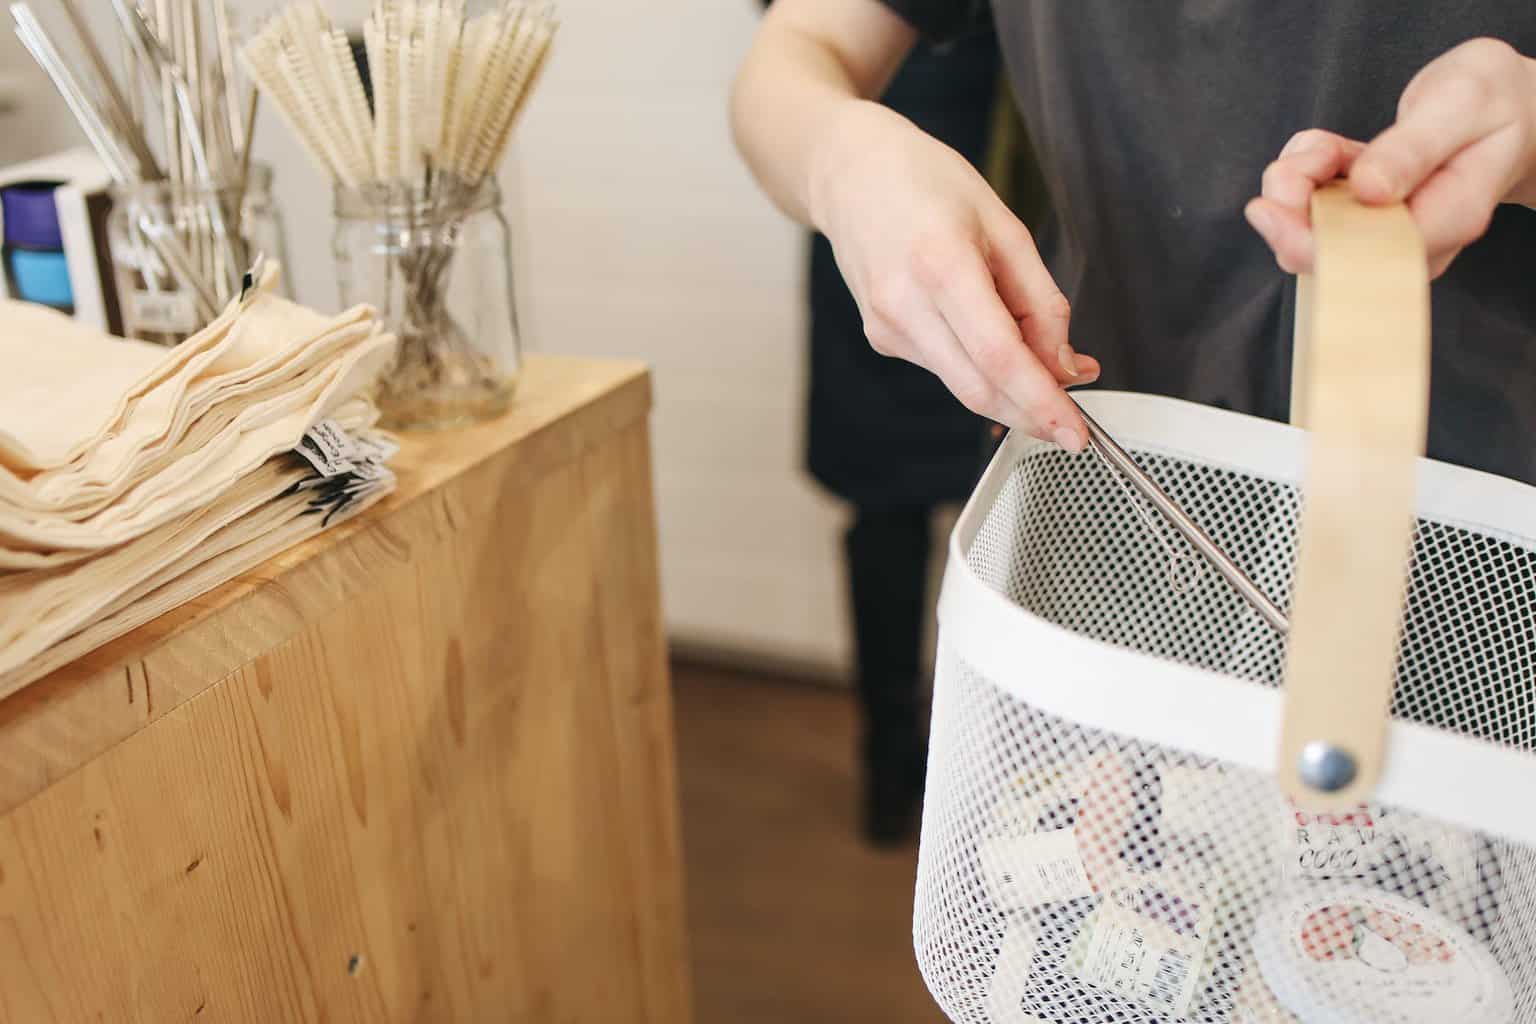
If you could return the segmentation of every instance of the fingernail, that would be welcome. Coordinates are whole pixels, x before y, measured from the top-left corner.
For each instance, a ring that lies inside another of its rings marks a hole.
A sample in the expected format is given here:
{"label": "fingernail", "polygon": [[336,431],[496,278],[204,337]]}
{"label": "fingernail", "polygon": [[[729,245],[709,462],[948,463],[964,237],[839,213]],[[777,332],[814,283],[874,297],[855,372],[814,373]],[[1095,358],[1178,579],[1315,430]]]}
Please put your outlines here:
{"label": "fingernail", "polygon": [[1074,377],[1078,376],[1077,358],[1070,344],[1062,344],[1058,350],[1058,359],[1061,366],[1067,374]]}
{"label": "fingernail", "polygon": [[1073,454],[1080,453],[1084,447],[1084,443],[1080,435],[1075,431],[1069,428],[1062,427],[1055,430],[1052,436],[1053,442],[1063,449]]}
{"label": "fingernail", "polygon": [[1083,356],[1077,356],[1075,364],[1076,368],[1075,376],[1081,378],[1091,373],[1096,376],[1095,366],[1092,360]]}

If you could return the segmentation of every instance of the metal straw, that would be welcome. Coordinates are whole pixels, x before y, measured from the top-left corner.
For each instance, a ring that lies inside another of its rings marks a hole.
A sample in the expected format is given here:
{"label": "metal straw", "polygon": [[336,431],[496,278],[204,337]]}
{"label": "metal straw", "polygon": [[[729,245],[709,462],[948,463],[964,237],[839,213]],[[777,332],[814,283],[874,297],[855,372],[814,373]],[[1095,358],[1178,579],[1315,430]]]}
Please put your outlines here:
{"label": "metal straw", "polygon": [[85,91],[62,58],[28,4],[12,3],[10,10],[16,25],[16,34],[25,47],[48,75],[63,98],[91,143],[101,156],[116,180],[124,181],[132,179],[132,159],[108,124],[102,112]]}
{"label": "metal straw", "polygon": [[[172,190],[179,196],[177,159],[169,143],[186,126],[183,144],[189,143],[201,180],[210,189],[215,174],[198,128],[199,114],[174,61],[167,66],[167,55],[136,10],[132,12],[123,0],[112,2],[129,48],[129,88],[124,95],[73,0],[59,0],[106,94],[102,101],[87,91],[27,2],[11,3],[11,14],[15,19],[15,33],[51,80],[113,178],[120,186],[134,186],[159,179],[164,172],[152,154],[138,116],[137,67],[156,68],[172,102],[166,106],[167,165],[172,173]],[[190,293],[202,316],[214,316],[231,284],[219,290],[206,277],[210,269],[199,262],[157,210],[134,209],[134,223],[183,289]],[[216,197],[210,198],[206,216],[210,229],[232,257],[233,244]],[[157,284],[146,266],[144,277],[151,290]]]}
{"label": "metal straw", "polygon": [[108,111],[137,160],[141,177],[156,178],[160,176],[158,164],[107,61],[74,0],[57,0],[76,33],[105,90]]}
{"label": "metal straw", "polygon": [[235,241],[229,232],[216,194],[212,192],[216,180],[209,157],[209,152],[201,127],[202,116],[184,70],[165,48],[138,10],[129,8],[122,0],[113,0],[113,6],[125,33],[139,50],[140,56],[150,67],[158,69],[169,81],[182,117],[183,140],[190,150],[196,174],[210,192],[204,205],[216,240],[220,243],[220,255],[228,257],[214,276],[232,292],[237,286],[241,261],[235,250]]}
{"label": "metal straw", "polygon": [[1088,429],[1091,444],[1104,459],[1127,480],[1134,489],[1161,514],[1164,519],[1251,605],[1270,626],[1282,635],[1288,635],[1290,628],[1289,618],[1238,564],[1228,556],[1200,525],[1175,501],[1161,487],[1079,404],[1078,408]]}

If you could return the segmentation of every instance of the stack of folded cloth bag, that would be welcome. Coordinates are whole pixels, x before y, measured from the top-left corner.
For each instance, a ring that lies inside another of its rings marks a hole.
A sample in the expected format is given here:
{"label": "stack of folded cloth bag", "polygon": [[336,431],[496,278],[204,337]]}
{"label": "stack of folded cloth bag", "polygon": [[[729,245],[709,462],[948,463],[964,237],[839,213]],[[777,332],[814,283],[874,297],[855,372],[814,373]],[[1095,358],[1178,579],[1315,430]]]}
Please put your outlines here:
{"label": "stack of folded cloth bag", "polygon": [[378,500],[395,486],[387,462],[397,449],[388,436],[373,430],[377,415],[365,393],[393,356],[394,340],[365,306],[328,318],[275,295],[276,266],[270,266],[207,328],[173,349],[104,336],[42,306],[0,302],[0,696],[4,696],[94,648],[241,573]]}

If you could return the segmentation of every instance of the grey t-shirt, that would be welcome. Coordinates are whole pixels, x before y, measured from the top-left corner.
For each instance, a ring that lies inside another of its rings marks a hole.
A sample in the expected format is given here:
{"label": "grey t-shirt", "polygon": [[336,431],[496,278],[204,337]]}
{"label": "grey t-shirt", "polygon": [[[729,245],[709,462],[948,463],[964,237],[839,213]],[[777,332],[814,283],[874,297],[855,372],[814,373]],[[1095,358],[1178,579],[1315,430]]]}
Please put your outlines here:
{"label": "grey t-shirt", "polygon": [[[1048,263],[1073,305],[1073,344],[1103,361],[1103,386],[1170,395],[1276,419],[1287,418],[1294,286],[1241,215],[1244,204],[1259,191],[1262,170],[1294,132],[1314,126],[1367,140],[1392,123],[1400,93],[1419,68],[1462,41],[1484,35],[1504,39],[1526,55],[1536,55],[1536,1],[1472,0],[1457,5],[1354,0],[994,0],[993,12],[1015,90],[1055,207],[1039,238]],[[1429,455],[1536,484],[1536,210],[1500,206],[1485,237],[1466,249],[1432,290],[1434,347]],[[967,30],[980,4],[964,0],[884,0],[927,35],[939,39]]]}

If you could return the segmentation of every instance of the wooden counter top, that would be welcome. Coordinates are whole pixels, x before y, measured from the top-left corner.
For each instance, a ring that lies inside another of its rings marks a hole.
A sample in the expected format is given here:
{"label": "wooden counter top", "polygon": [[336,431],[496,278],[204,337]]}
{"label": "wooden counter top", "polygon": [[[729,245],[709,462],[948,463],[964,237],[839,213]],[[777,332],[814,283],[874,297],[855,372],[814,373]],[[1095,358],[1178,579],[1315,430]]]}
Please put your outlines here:
{"label": "wooden counter top", "polygon": [[359,518],[286,551],[262,566],[106,645],[0,704],[0,814],[10,809],[203,690],[369,584],[380,571],[408,558],[412,539],[437,536],[454,525],[438,493],[444,485],[495,454],[504,453],[514,462],[508,471],[532,478],[646,416],[650,404],[649,377],[639,364],[533,356],[527,360],[514,410],[500,420],[463,431],[405,436],[394,465],[400,481],[398,492]]}
{"label": "wooden counter top", "polygon": [[636,364],[532,356],[509,415],[471,430],[407,437],[395,464],[402,485],[385,503],[0,701],[0,1022],[107,1020],[432,1020],[687,1021],[688,1005],[670,707],[659,599],[648,433],[649,376]]}

